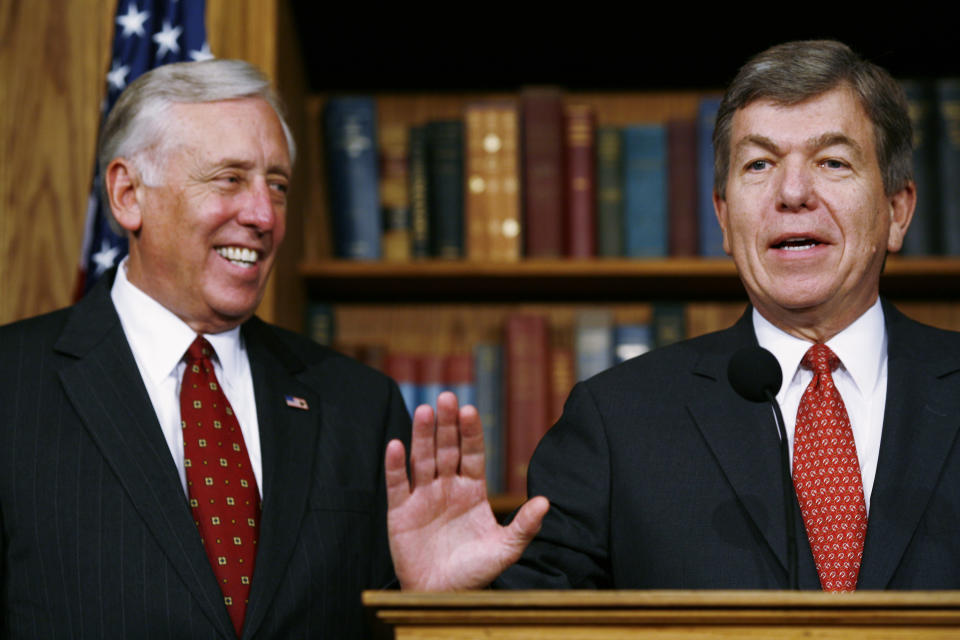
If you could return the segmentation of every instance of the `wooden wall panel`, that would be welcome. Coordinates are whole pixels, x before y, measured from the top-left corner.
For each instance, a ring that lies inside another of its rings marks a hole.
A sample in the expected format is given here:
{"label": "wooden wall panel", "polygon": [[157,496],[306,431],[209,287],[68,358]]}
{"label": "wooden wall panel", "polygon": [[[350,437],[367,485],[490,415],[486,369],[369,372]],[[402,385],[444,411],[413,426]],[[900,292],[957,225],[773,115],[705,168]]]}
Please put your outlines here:
{"label": "wooden wall panel", "polygon": [[5,0],[0,3],[0,165],[0,324],[70,304],[76,275],[98,125],[98,110],[108,64],[114,0],[52,0],[44,3],[27,0]]}

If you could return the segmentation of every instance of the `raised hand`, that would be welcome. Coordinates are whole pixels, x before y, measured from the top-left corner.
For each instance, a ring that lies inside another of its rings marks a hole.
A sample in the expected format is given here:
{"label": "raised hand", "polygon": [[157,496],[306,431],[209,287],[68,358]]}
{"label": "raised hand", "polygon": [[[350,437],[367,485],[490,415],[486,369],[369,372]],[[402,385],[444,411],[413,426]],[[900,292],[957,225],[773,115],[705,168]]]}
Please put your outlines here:
{"label": "raised hand", "polygon": [[388,444],[385,459],[388,507],[388,530],[394,566],[402,588],[420,591],[444,591],[483,588],[517,560],[538,531],[550,504],[544,497],[535,497],[523,506],[510,525],[503,527],[496,520],[487,499],[482,425],[475,408],[468,405],[458,409],[457,397],[446,391],[438,396],[436,421],[432,407],[420,405],[414,415],[410,459],[411,476],[408,481],[403,444],[395,439]]}

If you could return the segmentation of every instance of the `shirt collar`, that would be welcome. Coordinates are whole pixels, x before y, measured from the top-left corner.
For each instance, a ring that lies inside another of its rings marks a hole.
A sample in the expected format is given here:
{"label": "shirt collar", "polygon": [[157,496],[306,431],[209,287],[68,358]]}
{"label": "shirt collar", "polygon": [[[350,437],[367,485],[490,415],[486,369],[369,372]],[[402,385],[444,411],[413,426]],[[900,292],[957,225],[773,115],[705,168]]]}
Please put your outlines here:
{"label": "shirt collar", "polygon": [[[826,343],[840,360],[861,393],[871,393],[879,380],[887,350],[887,336],[882,306],[879,299],[862,315]],[[784,381],[792,380],[799,367],[803,356],[813,343],[788,334],[768,321],[754,308],[752,314],[753,325],[759,345],[772,352],[776,357],[781,367]]]}
{"label": "shirt collar", "polygon": [[[196,333],[171,311],[130,282],[126,276],[127,261],[126,257],[118,268],[111,295],[125,333],[146,375],[155,383],[174,372],[187,349],[196,337]],[[215,351],[226,380],[234,380],[239,371],[242,348],[240,328],[236,327],[223,333],[205,335]]]}

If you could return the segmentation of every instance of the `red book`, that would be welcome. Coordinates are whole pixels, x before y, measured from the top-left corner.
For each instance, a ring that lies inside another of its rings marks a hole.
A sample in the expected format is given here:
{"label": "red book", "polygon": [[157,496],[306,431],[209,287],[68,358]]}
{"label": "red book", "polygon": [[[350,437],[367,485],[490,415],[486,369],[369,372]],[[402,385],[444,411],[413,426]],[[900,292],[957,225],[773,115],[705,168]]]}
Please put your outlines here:
{"label": "red book", "polygon": [[536,315],[514,314],[506,318],[504,343],[505,355],[505,380],[504,395],[506,410],[506,489],[509,494],[526,495],[526,472],[529,461],[538,442],[549,427],[551,417],[549,328],[545,317]]}
{"label": "red book", "polygon": [[566,252],[568,256],[580,258],[596,257],[596,176],[595,117],[592,107],[588,105],[568,105],[565,112],[566,135],[565,139],[566,149],[565,157],[566,169],[566,178],[565,182],[567,213],[567,227]]}
{"label": "red book", "polygon": [[525,255],[529,257],[562,257],[564,253],[565,232],[564,175],[564,112],[562,91],[552,88],[529,88],[521,91],[522,124],[523,192],[525,223]]}
{"label": "red book", "polygon": [[671,120],[666,124],[667,134],[668,160],[667,164],[668,180],[668,245],[669,255],[673,257],[691,257],[699,255],[699,237],[697,175],[697,139],[696,120]]}

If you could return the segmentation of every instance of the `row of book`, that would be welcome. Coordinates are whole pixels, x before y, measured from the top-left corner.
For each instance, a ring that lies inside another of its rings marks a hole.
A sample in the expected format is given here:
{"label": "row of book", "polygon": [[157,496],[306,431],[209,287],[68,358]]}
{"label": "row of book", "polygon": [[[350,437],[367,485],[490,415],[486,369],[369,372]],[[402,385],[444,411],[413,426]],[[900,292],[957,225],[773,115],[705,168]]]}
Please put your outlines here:
{"label": "row of book", "polygon": [[646,257],[723,255],[720,231],[714,217],[711,195],[713,170],[711,135],[719,98],[702,99],[699,117],[625,125],[599,125],[592,105],[571,103],[559,88],[531,88],[512,98],[470,101],[464,107],[461,118],[433,120],[414,125],[378,121],[377,100],[371,97],[338,97],[327,100],[324,112],[324,137],[335,254],[340,258],[399,261],[431,257],[510,262],[525,257]]}
{"label": "row of book", "polygon": [[[712,131],[720,98],[714,95],[697,96],[695,113],[662,114],[657,121],[607,123],[588,98],[581,102],[557,88],[528,88],[515,95],[465,101],[457,115],[407,122],[383,116],[381,100],[370,96],[329,98],[324,108],[323,132],[335,255],[345,259],[401,261],[426,257],[508,262],[526,257],[650,257],[723,255],[722,240],[712,205],[713,168]],[[905,82],[916,132],[914,163],[919,192],[918,210],[903,252],[910,255],[960,254],[960,79]]]}
{"label": "row of book", "polygon": [[[744,311],[744,302],[637,303],[601,306],[560,304],[446,305],[332,304],[313,302],[308,306],[308,332],[314,340],[333,347],[392,376],[400,388],[409,411],[421,403],[433,404],[440,391],[453,390],[461,402],[476,405],[484,426],[487,449],[487,480],[490,494],[524,495],[526,464],[538,440],[560,416],[564,402],[575,382],[653,348],[686,337],[692,337],[731,326]],[[949,330],[960,330],[960,306],[948,301],[926,302],[900,302],[897,306],[911,318]]]}
{"label": "row of book", "polygon": [[914,131],[914,175],[918,192],[917,208],[910,229],[905,237],[903,253],[907,255],[960,255],[960,78],[944,78],[936,80],[915,80],[903,82],[909,105]]}
{"label": "row of book", "polygon": [[449,389],[457,393],[461,403],[476,405],[484,426],[488,457],[487,480],[491,493],[521,495],[525,492],[526,464],[542,434],[560,417],[564,401],[576,381],[586,379],[624,360],[690,335],[729,326],[742,311],[745,303],[718,303],[694,305],[660,303],[619,305],[609,307],[513,305],[483,307],[431,305],[392,307],[373,305],[312,305],[309,319],[312,336],[384,372],[397,382],[409,411],[423,403],[434,405],[439,392]]}

